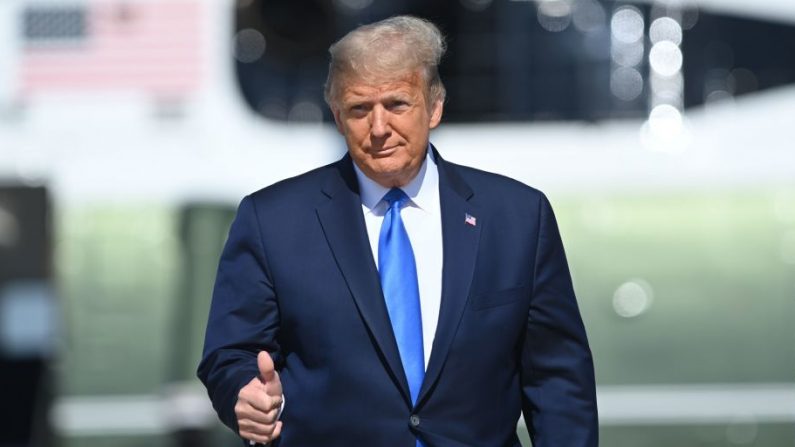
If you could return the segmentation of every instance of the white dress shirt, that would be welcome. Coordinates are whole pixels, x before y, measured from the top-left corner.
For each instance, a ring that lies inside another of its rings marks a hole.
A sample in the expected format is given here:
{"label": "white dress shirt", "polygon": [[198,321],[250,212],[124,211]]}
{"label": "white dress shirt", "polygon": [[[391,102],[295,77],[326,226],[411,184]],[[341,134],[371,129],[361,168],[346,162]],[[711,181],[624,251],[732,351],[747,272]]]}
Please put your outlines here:
{"label": "white dress shirt", "polygon": [[[427,369],[438,321],[441,299],[442,263],[443,259],[441,218],[439,192],[438,169],[429,146],[426,157],[417,176],[402,188],[410,200],[401,210],[401,217],[411,242],[416,262],[422,321],[424,360]],[[378,264],[378,251],[381,225],[388,206],[383,198],[390,188],[383,187],[365,175],[354,162],[354,167],[358,180],[364,216],[368,237],[376,265]],[[286,398],[282,394],[282,400],[277,419],[280,418],[286,404]],[[249,445],[256,446],[255,441],[249,441]]]}
{"label": "white dress shirt", "polygon": [[[437,167],[430,148],[417,176],[401,188],[411,200],[401,209],[401,216],[410,239],[416,262],[422,320],[423,343],[425,367],[427,369],[437,325],[441,300],[441,288],[443,257],[441,220],[438,175]],[[362,207],[370,244],[376,264],[378,263],[378,254],[380,231],[383,219],[388,207],[387,202],[381,199],[391,189],[380,185],[365,175],[354,162],[354,167],[358,178]]]}

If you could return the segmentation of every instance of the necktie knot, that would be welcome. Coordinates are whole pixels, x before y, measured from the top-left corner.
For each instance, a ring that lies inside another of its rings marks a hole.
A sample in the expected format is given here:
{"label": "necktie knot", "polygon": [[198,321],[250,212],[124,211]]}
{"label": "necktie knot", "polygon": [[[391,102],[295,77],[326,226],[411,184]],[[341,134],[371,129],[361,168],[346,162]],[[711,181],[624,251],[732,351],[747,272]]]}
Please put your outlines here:
{"label": "necktie knot", "polygon": [[390,208],[391,208],[397,205],[398,209],[408,200],[408,196],[406,194],[402,189],[398,188],[392,188],[387,192],[383,198],[388,204]]}

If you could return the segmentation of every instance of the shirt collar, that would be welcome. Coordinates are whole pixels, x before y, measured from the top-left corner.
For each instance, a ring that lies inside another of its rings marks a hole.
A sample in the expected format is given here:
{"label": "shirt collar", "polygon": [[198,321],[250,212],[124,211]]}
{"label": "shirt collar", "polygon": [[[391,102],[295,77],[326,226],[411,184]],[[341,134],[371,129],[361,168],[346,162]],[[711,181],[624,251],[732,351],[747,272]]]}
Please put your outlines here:
{"label": "shirt collar", "polygon": [[[413,205],[428,212],[432,212],[439,208],[438,177],[438,169],[429,145],[425,158],[417,175],[406,185],[401,188],[410,199]],[[379,184],[365,175],[354,161],[353,164],[359,184],[360,195],[362,203],[370,212],[374,212],[377,207],[389,189]]]}

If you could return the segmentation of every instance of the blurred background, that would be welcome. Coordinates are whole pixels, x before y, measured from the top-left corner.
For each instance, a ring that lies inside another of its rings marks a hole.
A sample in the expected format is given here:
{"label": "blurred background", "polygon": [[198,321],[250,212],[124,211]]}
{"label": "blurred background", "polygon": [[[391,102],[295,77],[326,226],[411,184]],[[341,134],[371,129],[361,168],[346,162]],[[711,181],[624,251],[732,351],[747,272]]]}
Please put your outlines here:
{"label": "blurred background", "polygon": [[[238,201],[248,192],[339,158],[345,150],[321,98],[329,44],[358,24],[405,12],[435,20],[449,40],[449,51],[440,68],[448,91],[444,123],[431,137],[446,159],[506,174],[546,191],[555,206],[596,363],[603,446],[610,447],[795,446],[795,32],[795,2],[788,0],[603,1],[599,0],[292,0],[1,0],[0,5],[0,385],[0,446],[238,446],[233,435],[220,426],[194,373],[199,358],[217,260]],[[520,420],[519,435],[530,445]]]}

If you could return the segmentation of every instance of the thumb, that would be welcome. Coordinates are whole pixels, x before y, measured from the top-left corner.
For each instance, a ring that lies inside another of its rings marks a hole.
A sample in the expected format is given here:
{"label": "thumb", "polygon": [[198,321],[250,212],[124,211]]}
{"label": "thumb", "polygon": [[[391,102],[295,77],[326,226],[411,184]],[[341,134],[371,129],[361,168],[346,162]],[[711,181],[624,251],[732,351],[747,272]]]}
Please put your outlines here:
{"label": "thumb", "polygon": [[275,376],[275,369],[273,361],[271,357],[268,352],[264,351],[259,351],[257,358],[257,362],[259,373],[260,380],[264,383],[274,380]]}

